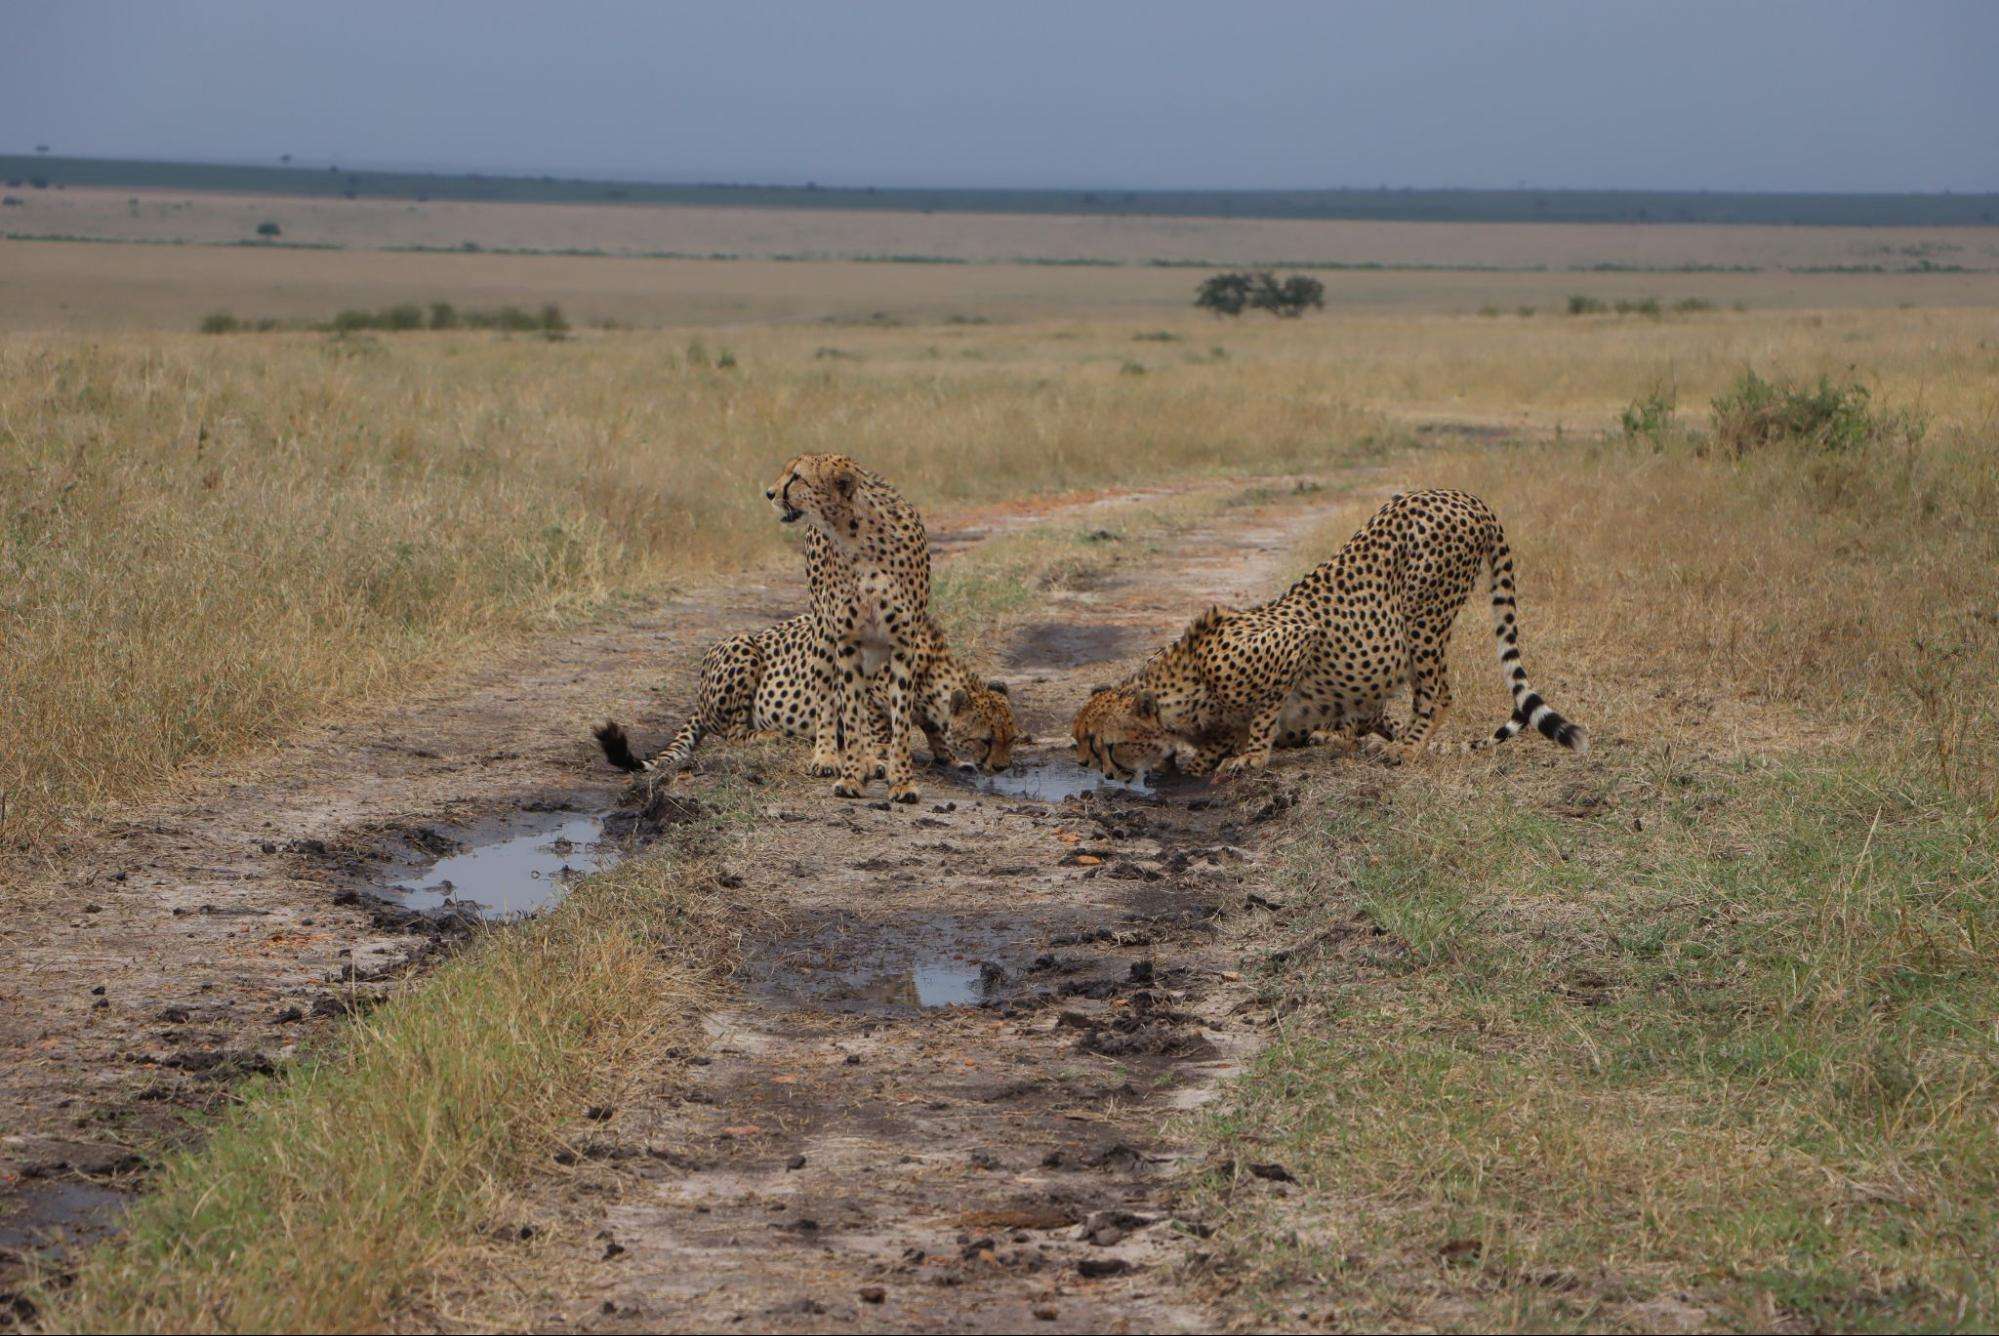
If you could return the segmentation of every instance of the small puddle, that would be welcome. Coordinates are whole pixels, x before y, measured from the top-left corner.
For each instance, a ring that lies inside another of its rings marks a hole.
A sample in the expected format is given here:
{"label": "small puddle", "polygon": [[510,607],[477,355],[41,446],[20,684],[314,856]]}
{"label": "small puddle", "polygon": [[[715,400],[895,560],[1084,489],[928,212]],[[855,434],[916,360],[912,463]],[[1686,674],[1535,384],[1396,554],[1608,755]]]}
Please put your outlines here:
{"label": "small puddle", "polygon": [[1108,779],[1099,772],[1082,767],[1069,758],[1057,755],[1043,760],[1017,760],[1008,770],[993,774],[980,774],[969,780],[978,789],[1000,795],[1052,802],[1100,791],[1117,791],[1147,797],[1156,797],[1156,790],[1150,785]]}
{"label": "small puddle", "polygon": [[92,1183],[76,1181],[55,1181],[20,1188],[11,1198],[0,1198],[0,1249],[17,1252],[55,1242],[61,1237],[85,1242],[106,1236],[118,1228],[127,1200],[126,1194]]}
{"label": "small puddle", "polygon": [[605,814],[553,813],[519,819],[459,836],[469,847],[439,859],[420,877],[391,887],[406,908],[425,912],[451,906],[470,905],[486,918],[506,918],[530,913],[562,897],[570,883],[615,861],[616,852],[604,845]]}
{"label": "small puddle", "polygon": [[996,999],[1026,953],[1028,935],[1017,922],[944,916],[877,921],[837,914],[800,933],[787,937],[751,961],[748,972],[757,986],[769,995],[835,1010],[859,1012],[902,1011],[978,1005]]}

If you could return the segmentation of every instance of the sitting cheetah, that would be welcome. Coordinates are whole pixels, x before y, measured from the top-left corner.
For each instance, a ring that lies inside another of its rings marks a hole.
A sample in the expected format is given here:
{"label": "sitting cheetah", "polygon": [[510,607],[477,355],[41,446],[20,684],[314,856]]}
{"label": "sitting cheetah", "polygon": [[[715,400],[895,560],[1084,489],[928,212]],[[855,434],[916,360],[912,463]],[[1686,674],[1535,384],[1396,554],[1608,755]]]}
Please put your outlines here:
{"label": "sitting cheetah", "polygon": [[841,454],[807,454],[792,459],[765,495],[786,525],[808,519],[807,571],[814,612],[824,633],[824,654],[814,660],[823,676],[824,696],[834,706],[820,715],[813,765],[822,772],[837,760],[836,796],[861,797],[872,769],[868,719],[871,689],[879,682],[888,743],[882,759],[891,800],[914,803],[920,794],[911,771],[907,737],[912,716],[913,677],[921,657],[934,651],[934,629],[929,617],[930,557],[926,531],[919,515],[889,483]]}
{"label": "sitting cheetah", "polygon": [[[608,721],[595,732],[610,762],[633,772],[667,773],[685,766],[702,740],[710,733],[737,740],[763,733],[795,738],[816,738],[827,701],[815,659],[823,650],[824,633],[811,614],[803,614],[754,634],[745,634],[714,644],[703,657],[697,708],[668,746],[650,761],[636,759],[622,726]],[[932,650],[919,657],[913,679],[914,715],[928,742],[933,764],[995,772],[1008,768],[1016,730],[1004,682],[979,683],[944,647],[941,636],[932,635]],[[870,745],[883,752],[885,713],[877,700]]]}
{"label": "sitting cheetah", "polygon": [[[1098,689],[1072,725],[1078,761],[1114,778],[1129,779],[1172,763],[1186,773],[1222,777],[1267,764],[1272,747],[1287,742],[1336,742],[1352,748],[1366,733],[1388,738],[1398,760],[1421,751],[1451,700],[1445,659],[1454,620],[1482,567],[1488,575],[1500,665],[1514,700],[1513,714],[1491,737],[1461,746],[1466,753],[1501,743],[1528,726],[1571,750],[1586,750],[1587,733],[1552,709],[1529,687],[1519,653],[1512,557],[1497,517],[1485,502],[1461,491],[1429,490],[1394,497],[1336,554],[1271,602],[1247,611],[1213,608],[1120,686]],[[1412,718],[1394,731],[1383,718],[1385,695],[1406,680],[1412,687]]]}

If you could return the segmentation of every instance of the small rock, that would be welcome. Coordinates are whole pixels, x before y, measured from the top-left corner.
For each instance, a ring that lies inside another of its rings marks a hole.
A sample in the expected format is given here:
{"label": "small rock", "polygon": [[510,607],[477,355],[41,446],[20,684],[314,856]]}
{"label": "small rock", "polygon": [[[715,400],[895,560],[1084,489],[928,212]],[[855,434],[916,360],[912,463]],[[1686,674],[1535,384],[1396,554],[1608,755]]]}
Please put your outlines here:
{"label": "small rock", "polygon": [[286,1024],[302,1021],[304,1014],[298,1006],[289,1006],[278,1012],[272,1019],[272,1024]]}
{"label": "small rock", "polygon": [[865,1303],[876,1305],[882,1304],[886,1297],[886,1291],[884,1287],[879,1285],[868,1285],[860,1288],[858,1292],[859,1298]]}
{"label": "small rock", "polygon": [[1272,1162],[1270,1163],[1251,1164],[1247,1166],[1251,1174],[1260,1179],[1294,1184],[1298,1181],[1291,1171],[1283,1165]]}
{"label": "small rock", "polygon": [[100,997],[105,995],[107,991],[107,987],[103,983],[90,988],[90,995]]}
{"label": "small rock", "polygon": [[786,1162],[786,1171],[794,1171],[804,1168],[807,1162],[806,1156],[802,1153],[792,1155]]}
{"label": "small rock", "polygon": [[607,1121],[614,1115],[614,1110],[610,1106],[594,1105],[585,1109],[585,1118],[591,1121]]}
{"label": "small rock", "polygon": [[1051,1322],[1057,1320],[1059,1313],[1057,1308],[1052,1305],[1043,1305],[1032,1308],[1032,1315],[1036,1320]]}
{"label": "small rock", "polygon": [[612,1241],[607,1244],[603,1256],[603,1260],[609,1260],[623,1254],[627,1249],[622,1244]]}
{"label": "small rock", "polygon": [[1103,1278],[1126,1274],[1132,1270],[1132,1264],[1126,1259],[1119,1257],[1086,1257],[1078,1260],[1077,1267],[1079,1274],[1086,1278]]}

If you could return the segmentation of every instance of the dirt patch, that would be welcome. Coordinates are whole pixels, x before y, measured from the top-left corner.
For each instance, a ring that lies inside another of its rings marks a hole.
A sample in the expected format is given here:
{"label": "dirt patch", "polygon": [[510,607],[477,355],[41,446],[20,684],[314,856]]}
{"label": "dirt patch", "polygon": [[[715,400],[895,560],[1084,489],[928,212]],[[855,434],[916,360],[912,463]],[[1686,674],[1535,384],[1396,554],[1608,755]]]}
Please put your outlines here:
{"label": "dirt patch", "polygon": [[1009,669],[1031,671],[1072,668],[1114,661],[1127,657],[1135,650],[1139,635],[1136,628],[1111,624],[1081,624],[1047,621],[1024,626],[1014,637],[1006,653],[1005,664]]}
{"label": "dirt patch", "polygon": [[[578,1123],[578,1147],[523,1203],[534,1244],[492,1263],[516,1278],[537,1277],[536,1322],[551,1330],[825,1330],[856,1324],[891,1330],[1186,1330],[1212,1325],[1177,1279],[1211,1227],[1182,1206],[1187,1148],[1161,1135],[1161,1113],[1198,1104],[1259,1045],[1262,1026],[1218,928],[1271,906],[1256,836],[1296,798],[1280,771],[1233,785],[1108,786],[1075,768],[1063,744],[1020,748],[1015,771],[995,779],[932,778],[916,809],[830,801],[821,782],[774,776],[766,835],[743,876],[788,913],[767,936],[747,942],[741,995],[709,1024],[710,1046],[699,1054],[659,1052],[604,1121]],[[1296,504],[1238,510],[1135,571],[1111,601],[1085,590],[1051,594],[1051,604],[1090,612],[1028,628],[1019,643],[1059,646],[1070,625],[1111,627],[1098,657],[1071,654],[1016,687],[1016,706],[1032,731],[1059,739],[1090,682],[1130,664],[1209,602],[1264,598],[1288,573],[1290,544],[1319,518]]]}

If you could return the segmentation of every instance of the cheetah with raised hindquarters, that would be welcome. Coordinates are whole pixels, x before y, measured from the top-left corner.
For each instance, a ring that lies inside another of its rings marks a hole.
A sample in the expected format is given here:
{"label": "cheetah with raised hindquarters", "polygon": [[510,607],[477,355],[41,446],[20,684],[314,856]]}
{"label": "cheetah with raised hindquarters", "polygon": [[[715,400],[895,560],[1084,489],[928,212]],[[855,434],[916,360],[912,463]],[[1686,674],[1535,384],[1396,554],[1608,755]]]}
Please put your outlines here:
{"label": "cheetah with raised hindquarters", "polygon": [[[1267,765],[1273,747],[1287,741],[1330,742],[1351,748],[1362,741],[1401,760],[1424,750],[1451,700],[1445,659],[1454,621],[1482,570],[1487,573],[1500,667],[1513,699],[1513,714],[1491,735],[1451,750],[1471,752],[1501,743],[1529,727],[1572,751],[1586,750],[1586,731],[1557,713],[1530,687],[1520,656],[1513,559],[1497,516],[1483,500],[1462,491],[1428,490],[1394,496],[1335,554],[1274,600],[1246,612],[1214,607],[1124,683],[1094,693],[1072,725],[1077,760],[1113,778],[1128,779],[1172,765],[1187,773],[1224,777]],[[1397,730],[1384,717],[1385,696],[1406,681],[1412,688],[1411,720]]]}
{"label": "cheetah with raised hindquarters", "polygon": [[919,663],[936,649],[936,632],[929,615],[930,553],[922,518],[891,484],[842,454],[805,454],[791,460],[765,494],[783,524],[807,520],[807,570],[813,610],[824,635],[824,654],[816,659],[832,709],[821,712],[814,752],[815,770],[837,769],[836,796],[862,797],[872,769],[868,717],[873,692],[878,686],[889,742],[881,759],[891,800],[914,803],[918,796],[907,744],[914,679]]}
{"label": "cheetah with raised hindquarters", "polygon": [[[822,717],[828,713],[824,671],[815,660],[823,653],[824,631],[809,612],[755,633],[736,636],[713,645],[702,659],[697,706],[669,744],[650,760],[639,760],[621,726],[609,721],[595,731],[608,759],[620,768],[639,773],[667,774],[688,764],[700,743],[711,734],[739,741],[762,733],[816,740]],[[933,633],[930,650],[918,656],[911,680],[914,718],[926,737],[933,764],[994,772],[1008,769],[1015,735],[1014,718],[1004,682],[984,683],[972,675]],[[872,711],[871,744],[878,753],[885,749],[886,713],[878,699]]]}

